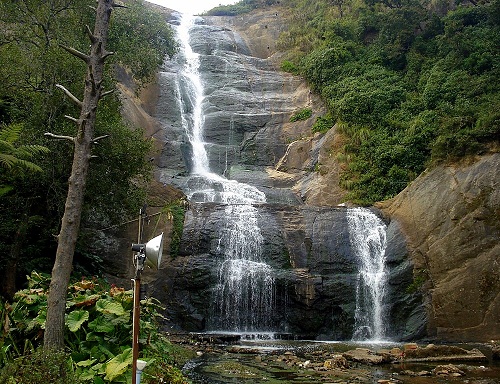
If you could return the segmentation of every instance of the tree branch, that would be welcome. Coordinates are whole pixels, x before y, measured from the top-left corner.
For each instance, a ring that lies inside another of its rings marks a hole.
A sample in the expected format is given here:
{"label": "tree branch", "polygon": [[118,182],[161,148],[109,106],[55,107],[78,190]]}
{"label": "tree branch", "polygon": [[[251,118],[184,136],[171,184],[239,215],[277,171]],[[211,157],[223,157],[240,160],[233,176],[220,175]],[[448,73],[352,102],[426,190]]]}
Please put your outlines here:
{"label": "tree branch", "polygon": [[56,84],[55,86],[63,91],[77,106],[81,108],[82,106],[83,105],[81,101],[76,97],[68,90],[63,86],[59,84]]}
{"label": "tree branch", "polygon": [[68,115],[64,115],[64,117],[76,123],[77,124],[81,123],[80,122],[79,120],[73,117]]}
{"label": "tree branch", "polygon": [[86,63],[88,64],[90,60],[90,57],[87,55],[73,48],[60,44],[60,47],[64,49],[71,54],[81,59]]}
{"label": "tree branch", "polygon": [[108,57],[115,54],[113,53],[115,52],[105,51],[104,51],[101,57],[101,61],[102,59],[103,61]]}
{"label": "tree branch", "polygon": [[74,137],[67,136],[63,135],[58,135],[48,132],[47,132],[43,135],[57,139],[61,139],[68,140],[74,143],[75,141]]}
{"label": "tree branch", "polygon": [[95,43],[97,40],[97,39],[93,34],[88,25],[85,25],[87,34],[88,35],[91,42],[91,43]]}
{"label": "tree branch", "polygon": [[94,138],[92,141],[93,144],[98,144],[98,141],[102,139],[107,138],[111,135],[107,134],[105,135],[104,135]]}
{"label": "tree branch", "polygon": [[101,98],[103,98],[115,92],[115,90],[113,89],[102,93],[101,96]]}

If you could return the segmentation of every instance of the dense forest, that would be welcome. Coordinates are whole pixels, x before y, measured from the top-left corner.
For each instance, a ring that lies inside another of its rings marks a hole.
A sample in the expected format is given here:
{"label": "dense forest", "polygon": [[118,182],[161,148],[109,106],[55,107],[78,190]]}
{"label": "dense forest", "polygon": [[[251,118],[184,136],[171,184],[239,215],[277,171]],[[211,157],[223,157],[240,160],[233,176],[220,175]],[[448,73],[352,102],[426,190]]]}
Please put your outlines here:
{"label": "dense forest", "polygon": [[[10,298],[15,291],[17,277],[23,278],[34,269],[50,272],[56,247],[55,237],[58,233],[66,196],[68,179],[71,169],[73,146],[68,140],[56,140],[43,135],[47,132],[60,135],[74,135],[76,125],[64,116],[78,116],[78,109],[61,90],[61,86],[78,97],[83,94],[86,65],[64,50],[61,46],[71,47],[85,53],[89,43],[84,25],[93,25],[94,11],[87,0],[57,0],[45,2],[24,0],[20,1],[3,1],[0,5],[0,78],[2,85],[0,93],[0,254],[2,294]],[[145,155],[150,147],[140,128],[127,126],[120,114],[121,107],[118,94],[102,99],[99,107],[96,136],[110,135],[95,145],[87,189],[81,237],[77,247],[75,271],[85,274],[97,273],[98,257],[87,250],[85,230],[89,228],[102,228],[127,219],[131,213],[135,216],[144,201],[143,179],[149,177],[150,169]],[[107,69],[105,90],[116,89],[116,71],[119,66],[132,73],[138,86],[151,80],[167,54],[172,55],[176,48],[173,32],[162,16],[138,1],[130,1],[127,8],[120,8],[113,16],[108,45],[113,54]]]}
{"label": "dense forest", "polygon": [[320,94],[328,107],[329,114],[320,118],[312,129],[324,132],[334,125],[343,138],[343,147],[335,151],[338,161],[343,164],[342,186],[349,191],[346,199],[361,204],[369,204],[392,197],[403,189],[425,169],[439,162],[451,162],[490,151],[497,151],[500,138],[500,1],[477,1],[411,0],[244,0],[232,6],[214,8],[209,15],[233,15],[272,5],[284,6],[280,16],[288,18],[288,30],[282,33],[277,46],[288,55],[281,69],[304,76],[314,91]]}
{"label": "dense forest", "polygon": [[[121,288],[110,287],[104,280],[84,277],[100,275],[100,258],[89,250],[90,240],[89,231],[121,223],[134,217],[145,202],[147,182],[151,173],[149,158],[151,143],[140,127],[132,126],[122,118],[119,92],[109,92],[99,103],[94,138],[102,137],[93,148],[80,234],[75,254],[74,279],[68,288],[65,344],[68,350],[47,355],[39,349],[42,342],[46,316],[49,278],[55,255],[73,157],[73,143],[63,138],[73,138],[77,129],[75,118],[79,116],[78,103],[70,97],[81,98],[84,92],[87,66],[74,52],[86,53],[89,49],[92,28],[96,17],[96,2],[86,0],[14,1],[7,0],[0,3],[0,218],[0,382],[30,383],[53,382],[64,383],[120,381],[129,373],[132,356],[130,344],[132,293]],[[140,0],[128,0],[113,11],[106,48],[114,54],[107,61],[103,88],[107,91],[116,91],[118,74],[126,72],[137,90],[152,80],[166,56],[171,56],[178,50],[173,31],[163,15]],[[152,341],[143,355],[158,359],[156,377],[167,377],[169,382],[185,382],[179,372],[169,365],[173,346],[159,335],[157,322],[159,307],[157,303],[150,301],[143,304],[143,330]]]}

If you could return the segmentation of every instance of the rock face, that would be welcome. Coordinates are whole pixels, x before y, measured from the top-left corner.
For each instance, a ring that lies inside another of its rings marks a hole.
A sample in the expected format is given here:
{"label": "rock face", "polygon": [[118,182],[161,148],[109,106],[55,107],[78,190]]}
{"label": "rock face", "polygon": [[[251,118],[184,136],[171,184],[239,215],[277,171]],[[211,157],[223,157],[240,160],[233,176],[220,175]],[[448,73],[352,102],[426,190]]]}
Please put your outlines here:
{"label": "rock face", "polygon": [[[358,263],[351,247],[346,219],[346,208],[327,208],[266,204],[258,207],[259,224],[264,238],[263,258],[271,265],[276,275],[276,307],[271,315],[275,331],[322,339],[350,339],[353,333]],[[155,284],[155,296],[165,303],[168,309],[167,317],[186,331],[210,331],[211,304],[213,300],[213,290],[217,283],[217,275],[221,261],[214,244],[217,240],[218,229],[225,213],[225,207],[218,204],[194,204],[186,216],[185,227],[179,256],[168,264]],[[394,230],[387,243],[394,253],[390,261],[388,322],[392,325],[386,337],[398,339],[411,339],[419,336],[422,324],[415,325],[415,316],[419,319],[425,318],[425,313],[419,313],[418,303],[422,301],[419,294],[407,294],[405,290],[412,282],[412,266],[404,259],[405,252],[400,233]]]}
{"label": "rock face", "polygon": [[[272,321],[280,331],[322,339],[346,339],[352,336],[355,307],[355,286],[357,263],[350,247],[344,208],[337,207],[345,193],[339,186],[339,168],[332,154],[340,145],[335,126],[325,134],[311,135],[311,125],[326,110],[301,79],[275,70],[280,58],[274,43],[284,27],[274,8],[257,16],[199,19],[191,40],[192,48],[200,54],[200,69],[205,88],[203,107],[205,119],[204,130],[211,170],[232,179],[255,186],[266,194],[267,204],[257,206],[260,227],[264,238],[263,255],[276,273],[276,305]],[[452,167],[441,166],[423,174],[395,199],[378,204],[387,222],[387,311],[390,330],[386,336],[396,339],[435,337],[440,340],[481,341],[500,338],[500,271],[499,267],[500,201],[498,182],[500,178],[500,154],[485,156],[471,164]],[[219,261],[214,249],[218,224],[224,215],[224,208],[217,204],[200,204],[193,202],[186,218],[179,257],[165,261],[154,283],[153,292],[166,306],[171,326],[190,331],[204,331],[210,328],[210,314]],[[191,149],[182,126],[179,97],[185,91],[179,88],[176,79],[181,61],[166,62],[158,80],[159,87],[153,135],[157,141],[156,176],[162,183],[184,189],[189,182]],[[303,108],[311,108],[312,117],[304,121],[290,123],[290,115]],[[174,14],[172,23],[179,22]]]}
{"label": "rock face", "polygon": [[437,167],[423,174],[392,201],[381,204],[385,213],[399,222],[408,241],[411,257],[415,264],[415,281],[427,294],[427,306],[429,317],[427,333],[441,340],[466,341],[486,341],[500,338],[500,190],[500,154],[492,154],[481,157],[471,164]]}
{"label": "rock face", "polygon": [[[266,50],[247,46],[248,34],[244,38],[221,18],[199,18],[190,32],[190,45],[199,55],[199,71],[204,86],[203,111],[204,120],[203,131],[211,171],[257,188],[266,195],[266,203],[256,205],[259,228],[263,237],[262,257],[275,273],[275,309],[269,314],[273,330],[320,339],[350,339],[353,334],[359,261],[352,248],[345,207],[332,207],[340,202],[343,192],[338,186],[338,172],[330,152],[337,140],[334,127],[326,134],[311,135],[311,127],[316,117],[324,113],[324,107],[311,94],[302,79],[276,70],[273,56],[263,57]],[[163,267],[154,284],[154,295],[164,303],[172,326],[191,331],[213,331],[214,301],[219,272],[222,261],[218,247],[220,227],[226,217],[225,204],[197,203],[194,195],[186,215],[179,255]],[[196,180],[190,176],[192,150],[183,127],[180,100],[186,91],[179,81],[179,72],[183,63],[182,57],[166,63],[159,79],[159,101],[155,112],[164,136],[158,133],[154,136],[164,143],[158,162],[157,176],[161,182],[187,190]],[[390,222],[387,229],[387,265],[389,273],[387,281],[385,310],[389,327],[385,336],[397,339],[409,339],[421,336],[426,319],[420,292],[406,292],[413,280],[413,264],[408,260],[405,241],[396,222]],[[310,108],[313,113],[309,120],[290,123],[290,115],[303,108]],[[231,19],[242,29],[250,28],[240,20]],[[171,21],[177,25],[179,17],[174,14]],[[259,52],[260,57],[252,56],[252,52]]]}

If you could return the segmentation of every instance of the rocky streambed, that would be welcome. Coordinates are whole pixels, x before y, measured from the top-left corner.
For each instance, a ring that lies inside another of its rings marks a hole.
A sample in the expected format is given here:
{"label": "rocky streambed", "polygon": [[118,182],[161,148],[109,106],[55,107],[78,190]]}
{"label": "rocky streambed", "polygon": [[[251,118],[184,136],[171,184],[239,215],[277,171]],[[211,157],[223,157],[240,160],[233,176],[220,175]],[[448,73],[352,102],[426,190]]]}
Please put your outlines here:
{"label": "rocky streambed", "polygon": [[443,383],[493,384],[500,383],[500,366],[498,345],[492,344],[470,345],[426,345],[389,343],[367,344],[344,342],[326,342],[283,340],[241,340],[238,335],[221,335],[191,334],[182,336],[174,336],[172,341],[194,350],[198,357],[185,364],[184,373],[195,383],[211,384],[234,383],[335,383],[339,384],[370,383],[399,383],[420,384]]}

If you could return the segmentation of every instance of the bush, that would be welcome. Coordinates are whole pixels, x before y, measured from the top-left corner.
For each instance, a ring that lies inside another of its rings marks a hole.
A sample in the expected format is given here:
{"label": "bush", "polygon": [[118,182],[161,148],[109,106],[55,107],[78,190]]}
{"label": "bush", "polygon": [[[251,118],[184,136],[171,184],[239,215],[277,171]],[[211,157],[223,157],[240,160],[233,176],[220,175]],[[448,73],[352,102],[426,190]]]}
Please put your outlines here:
{"label": "bush", "polygon": [[69,354],[65,352],[58,352],[52,351],[49,354],[40,349],[33,353],[16,359],[4,367],[0,373],[0,382],[7,384],[39,384],[43,383],[60,384],[76,384],[83,383],[76,376],[72,368],[71,364],[68,364],[69,358]]}
{"label": "bush", "polygon": [[324,133],[328,131],[329,129],[333,127],[334,123],[334,121],[332,117],[328,114],[324,116],[318,116],[312,128],[312,132],[314,133],[318,132],[320,133]]}
{"label": "bush", "polygon": [[[82,381],[92,381],[96,383],[113,382],[124,382],[131,375],[132,353],[131,344],[133,293],[124,289],[107,285],[103,280],[83,278],[70,284],[68,290],[65,324],[65,344],[71,352],[67,354],[58,354],[56,360],[50,362],[50,366],[43,363],[40,372],[36,371],[36,381],[14,381],[11,383],[55,383],[60,384],[77,382],[76,378]],[[11,326],[8,337],[3,340],[17,351],[22,351],[24,344],[36,346],[41,344],[47,308],[48,276],[33,272],[29,279],[29,287],[17,293],[9,315]],[[181,383],[182,373],[171,365],[177,360],[171,344],[159,330],[160,326],[158,320],[162,318],[159,312],[163,310],[153,298],[141,301],[140,336],[142,359],[163,367],[169,367],[161,372],[162,377],[174,376],[175,380],[170,382]],[[24,356],[5,368],[7,380],[15,373],[17,378],[18,372],[29,372],[31,365],[48,359],[41,351],[30,360],[29,356]],[[50,380],[49,375],[59,375],[63,381]],[[149,369],[158,373],[158,367]]]}
{"label": "bush", "polygon": [[282,71],[294,74],[298,74],[299,72],[299,70],[297,66],[293,63],[290,61],[286,60],[282,62],[280,67]]}
{"label": "bush", "polygon": [[290,118],[290,122],[302,121],[305,120],[309,119],[312,115],[312,110],[309,108],[304,108],[294,113]]}

